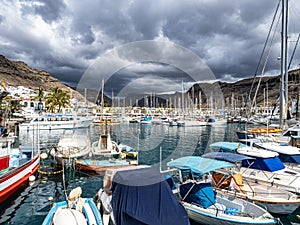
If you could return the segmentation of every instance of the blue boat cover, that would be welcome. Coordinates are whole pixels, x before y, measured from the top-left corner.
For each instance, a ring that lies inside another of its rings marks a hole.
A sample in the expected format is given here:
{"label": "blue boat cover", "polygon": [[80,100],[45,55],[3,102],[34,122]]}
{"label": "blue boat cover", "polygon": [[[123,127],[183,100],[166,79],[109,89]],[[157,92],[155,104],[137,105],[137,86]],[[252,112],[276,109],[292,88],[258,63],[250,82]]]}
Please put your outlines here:
{"label": "blue boat cover", "polygon": [[206,158],[203,158],[199,156],[188,156],[180,158],[179,158],[169,162],[167,164],[168,167],[173,167],[177,168],[181,170],[184,170],[192,174],[192,175],[196,175],[201,176],[207,173],[221,168],[234,167],[234,165],[230,163],[223,161]]}
{"label": "blue boat cover", "polygon": [[245,160],[254,159],[245,155],[237,154],[229,152],[210,152],[203,155],[201,156],[204,158],[208,158],[213,159],[220,160],[232,163],[242,162],[241,161]]}
{"label": "blue boat cover", "polygon": [[171,190],[170,186],[163,176],[155,169],[150,167],[151,168],[144,168],[140,169],[119,171],[114,175],[112,187],[112,200],[111,202],[116,225],[184,225],[190,225],[188,216],[184,208],[176,199]]}
{"label": "blue boat cover", "polygon": [[212,185],[209,183],[198,183],[200,184],[192,183],[190,183],[192,182],[180,185],[180,194],[182,199],[183,197],[183,201],[190,203],[195,203],[202,207],[207,208],[216,203],[215,198],[215,194],[213,190]]}
{"label": "blue boat cover", "polygon": [[246,147],[246,145],[244,144],[242,144],[238,142],[217,142],[210,145],[210,146],[212,149],[226,151],[234,151],[241,147]]}
{"label": "blue boat cover", "polygon": [[298,154],[292,155],[284,154],[280,153],[279,156],[278,156],[281,161],[285,163],[293,163],[300,164],[300,155]]}
{"label": "blue boat cover", "polygon": [[285,168],[285,167],[281,160],[277,157],[266,158],[254,157],[257,159],[253,160],[248,160],[242,161],[242,166],[245,167],[255,169],[272,172],[280,170]]}

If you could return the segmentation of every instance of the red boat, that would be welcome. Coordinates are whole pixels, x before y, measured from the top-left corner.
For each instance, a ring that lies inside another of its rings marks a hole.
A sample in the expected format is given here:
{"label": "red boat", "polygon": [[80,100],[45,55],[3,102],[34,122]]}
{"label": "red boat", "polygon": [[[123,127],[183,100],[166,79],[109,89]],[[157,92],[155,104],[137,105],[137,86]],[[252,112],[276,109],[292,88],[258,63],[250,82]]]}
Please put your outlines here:
{"label": "red boat", "polygon": [[33,145],[29,147],[19,148],[11,148],[14,137],[0,137],[0,204],[13,194],[24,185],[28,183],[30,176],[34,174],[37,170],[39,166],[40,158],[40,152],[38,146],[40,145]]}

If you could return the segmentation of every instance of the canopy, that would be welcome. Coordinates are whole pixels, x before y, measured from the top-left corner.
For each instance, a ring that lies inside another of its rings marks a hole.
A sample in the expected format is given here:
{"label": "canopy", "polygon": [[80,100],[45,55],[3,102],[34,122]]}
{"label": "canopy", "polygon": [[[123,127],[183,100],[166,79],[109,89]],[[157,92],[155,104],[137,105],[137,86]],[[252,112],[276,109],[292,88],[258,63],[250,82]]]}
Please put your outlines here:
{"label": "canopy", "polygon": [[188,215],[184,208],[176,199],[171,190],[170,186],[163,176],[155,169],[150,167],[151,168],[145,168],[129,170],[119,171],[114,175],[112,186],[112,200],[111,202],[115,223],[119,225],[144,225],[148,224],[163,225],[169,224],[176,225],[189,225]]}
{"label": "canopy", "polygon": [[168,162],[167,165],[169,167],[174,167],[183,170],[189,170],[192,174],[196,174],[200,176],[201,176],[211,171],[216,170],[221,168],[234,167],[234,165],[230,163],[223,161],[216,160],[207,158],[203,158],[199,156],[189,156],[185,157],[179,158],[178,159]]}
{"label": "canopy", "polygon": [[241,147],[245,147],[247,145],[243,144],[242,144],[238,142],[217,142],[212,144],[209,146],[213,149],[225,151],[232,151],[236,150]]}
{"label": "canopy", "polygon": [[242,155],[229,152],[209,152],[211,153],[207,153],[201,156],[204,158],[208,158],[213,159],[220,160],[232,163],[242,162],[241,161],[245,160],[254,159],[245,155]]}

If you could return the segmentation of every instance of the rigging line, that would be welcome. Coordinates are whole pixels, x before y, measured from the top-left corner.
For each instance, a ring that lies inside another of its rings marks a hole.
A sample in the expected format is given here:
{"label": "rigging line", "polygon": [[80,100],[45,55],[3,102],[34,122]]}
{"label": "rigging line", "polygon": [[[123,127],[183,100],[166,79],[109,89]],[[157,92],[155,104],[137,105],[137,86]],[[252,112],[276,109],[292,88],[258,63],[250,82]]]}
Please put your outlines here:
{"label": "rigging line", "polygon": [[264,52],[272,30],[276,16],[277,15],[281,0],[279,0],[278,4],[276,8],[275,13],[273,17],[271,25],[266,39],[264,45],[263,50],[260,56],[258,64],[256,68],[256,69],[251,86],[248,96],[248,98],[246,98],[245,106],[247,109],[248,101],[252,100],[249,98],[251,98],[251,94],[254,84],[255,79],[257,75],[258,70],[263,56],[264,54]]}
{"label": "rigging line", "polygon": [[[261,75],[263,75],[264,75],[265,69],[267,65],[268,60],[271,52],[271,49],[274,39],[279,23],[280,19],[280,15],[278,18],[278,20],[276,26],[274,30],[274,31],[269,47],[267,56],[265,60],[265,63],[264,63]],[[253,107],[256,100],[257,95],[260,85],[262,78],[262,76],[259,79],[259,80],[256,90],[255,95],[254,95],[252,103],[251,108]]]}
{"label": "rigging line", "polygon": [[297,46],[299,41],[300,35],[300,34],[299,34],[296,42],[292,53],[290,61],[289,60],[288,71],[290,69],[291,63],[293,59]]}

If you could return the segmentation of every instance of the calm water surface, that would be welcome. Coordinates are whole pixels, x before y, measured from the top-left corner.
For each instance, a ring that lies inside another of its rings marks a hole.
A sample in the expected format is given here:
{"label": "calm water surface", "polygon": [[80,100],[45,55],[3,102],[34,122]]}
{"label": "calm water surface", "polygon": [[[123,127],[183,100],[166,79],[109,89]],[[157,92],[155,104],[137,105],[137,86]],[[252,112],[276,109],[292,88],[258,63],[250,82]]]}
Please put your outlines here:
{"label": "calm water surface", "polygon": [[[221,124],[209,127],[172,127],[161,125],[118,124],[112,126],[110,130],[114,139],[120,142],[131,146],[139,150],[139,164],[155,165],[159,167],[160,159],[160,148],[162,152],[162,166],[165,168],[166,163],[174,158],[191,155],[201,155],[205,152],[210,151],[209,145],[217,141],[237,141],[235,131],[238,129],[244,129],[243,125],[237,124]],[[81,186],[83,191],[82,197],[93,197],[100,187],[102,187],[102,177],[93,174],[80,172],[73,170],[67,170],[65,173],[65,182],[63,182],[63,178],[62,174],[46,176],[42,175],[38,175],[36,182],[32,185],[19,190],[15,195],[0,206],[0,224],[25,224],[37,225],[42,223],[52,205],[53,202],[49,202],[48,198],[53,196],[53,201],[61,201],[65,199],[64,188],[64,183],[67,193],[77,186]],[[63,131],[47,131],[40,134],[41,143],[44,147],[46,152],[50,150],[57,142]],[[88,132],[92,142],[98,140],[99,135],[105,128],[98,125],[93,125],[89,128],[76,131],[79,132]],[[296,216],[300,214],[299,208],[294,214],[280,218],[283,224],[300,224],[300,220]],[[20,143],[25,144],[30,143],[31,133],[20,133]],[[46,160],[45,162],[41,162],[41,164],[49,165],[52,161]],[[198,224],[192,221],[190,221],[194,225]]]}

